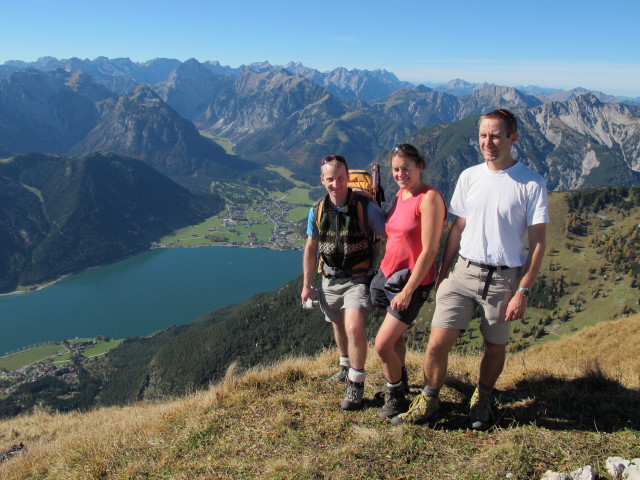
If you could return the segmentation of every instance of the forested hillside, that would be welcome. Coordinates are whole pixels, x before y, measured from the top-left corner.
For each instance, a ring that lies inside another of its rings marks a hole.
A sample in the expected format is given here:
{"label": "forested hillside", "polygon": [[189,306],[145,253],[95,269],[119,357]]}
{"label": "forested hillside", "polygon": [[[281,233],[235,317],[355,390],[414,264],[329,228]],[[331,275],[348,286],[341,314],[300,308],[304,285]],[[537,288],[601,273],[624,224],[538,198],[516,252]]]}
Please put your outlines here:
{"label": "forested hillside", "polygon": [[190,325],[172,328],[150,338],[130,338],[107,355],[106,375],[100,402],[105,405],[126,403],[134,400],[163,398],[182,394],[192,389],[199,389],[222,377],[231,362],[236,363],[242,368],[270,363],[290,355],[310,354],[330,345],[332,341],[332,328],[324,320],[319,309],[303,310],[300,306],[301,277],[276,291],[258,295],[238,305],[223,308],[212,312]]}
{"label": "forested hillside", "polygon": [[178,228],[196,223],[220,210],[223,204],[218,196],[194,194],[172,181],[141,161],[110,153],[97,153],[85,157],[77,158],[57,155],[31,154],[18,155],[0,161],[0,274],[0,292],[10,291],[21,285],[32,285],[53,280],[63,275],[112,261],[149,248],[153,241]]}

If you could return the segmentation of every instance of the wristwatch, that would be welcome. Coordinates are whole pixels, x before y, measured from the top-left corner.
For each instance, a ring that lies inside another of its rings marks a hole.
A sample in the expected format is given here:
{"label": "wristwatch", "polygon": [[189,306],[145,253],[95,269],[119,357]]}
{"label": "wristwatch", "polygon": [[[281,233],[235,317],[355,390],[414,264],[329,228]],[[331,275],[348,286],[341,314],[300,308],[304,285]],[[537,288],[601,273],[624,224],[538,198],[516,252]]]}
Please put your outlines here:
{"label": "wristwatch", "polygon": [[529,288],[519,287],[518,286],[518,290],[523,296],[528,297],[530,293],[530,289]]}

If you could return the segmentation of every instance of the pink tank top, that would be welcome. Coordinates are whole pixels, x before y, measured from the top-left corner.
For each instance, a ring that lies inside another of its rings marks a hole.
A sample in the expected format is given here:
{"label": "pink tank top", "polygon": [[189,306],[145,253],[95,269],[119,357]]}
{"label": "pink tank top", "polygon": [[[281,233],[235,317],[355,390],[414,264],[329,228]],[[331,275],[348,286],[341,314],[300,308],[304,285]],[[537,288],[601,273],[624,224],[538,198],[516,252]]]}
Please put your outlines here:
{"label": "pink tank top", "polygon": [[[386,225],[387,240],[385,254],[379,266],[386,278],[400,270],[407,268],[413,271],[416,261],[422,250],[420,205],[424,195],[431,190],[436,190],[426,184],[417,195],[412,195],[405,200],[401,199],[405,190],[401,189],[397,194],[395,205],[389,213]],[[420,284],[425,285],[435,282],[435,261]]]}

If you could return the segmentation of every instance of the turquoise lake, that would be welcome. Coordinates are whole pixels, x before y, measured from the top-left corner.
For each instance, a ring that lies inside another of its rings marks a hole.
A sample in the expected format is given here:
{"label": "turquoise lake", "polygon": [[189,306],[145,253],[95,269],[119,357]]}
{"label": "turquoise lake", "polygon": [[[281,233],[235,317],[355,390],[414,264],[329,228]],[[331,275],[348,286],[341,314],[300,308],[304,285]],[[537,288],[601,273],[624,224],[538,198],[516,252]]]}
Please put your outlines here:
{"label": "turquoise lake", "polygon": [[302,252],[225,247],[182,248],[152,250],[110,265],[98,267],[66,278],[44,289],[26,294],[0,296],[0,354],[43,342],[100,335],[117,338],[139,335],[146,336],[172,325],[189,323],[214,309],[240,302],[257,293],[275,290],[302,273]]}

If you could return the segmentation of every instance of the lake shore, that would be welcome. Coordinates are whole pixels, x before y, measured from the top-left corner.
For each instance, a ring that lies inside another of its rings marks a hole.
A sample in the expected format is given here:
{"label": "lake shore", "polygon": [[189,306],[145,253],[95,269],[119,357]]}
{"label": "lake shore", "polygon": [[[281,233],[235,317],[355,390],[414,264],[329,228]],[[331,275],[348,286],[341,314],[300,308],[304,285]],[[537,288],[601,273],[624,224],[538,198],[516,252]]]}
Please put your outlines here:
{"label": "lake shore", "polygon": [[[149,334],[170,326],[192,322],[215,309],[240,302],[255,294],[270,291],[293,279],[301,273],[301,252],[295,250],[283,252],[264,248],[166,248],[152,249],[112,264],[100,266],[16,293],[0,296],[0,326],[4,333],[0,340],[0,353],[6,352],[34,344],[62,338],[89,337],[100,334],[115,338]],[[249,280],[246,272],[252,272]],[[27,296],[21,293],[36,293]]]}
{"label": "lake shore", "polygon": [[254,245],[248,244],[244,245],[232,244],[221,244],[197,245],[182,245],[160,244],[153,244],[149,249],[131,254],[108,263],[97,265],[71,273],[62,276],[48,282],[36,285],[31,285],[23,286],[23,289],[0,293],[0,297],[16,295],[22,295],[36,292],[42,290],[55,284],[70,276],[76,275],[91,269],[100,267],[115,263],[151,250],[160,249],[187,248],[199,248],[222,247],[234,248],[255,249],[263,249],[277,251],[287,251],[302,250],[299,248],[282,248],[272,245]]}

